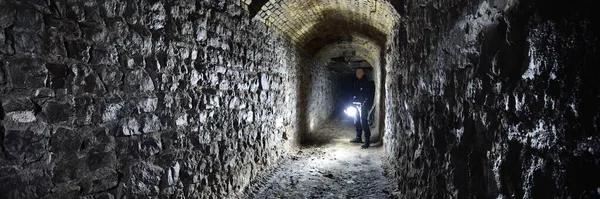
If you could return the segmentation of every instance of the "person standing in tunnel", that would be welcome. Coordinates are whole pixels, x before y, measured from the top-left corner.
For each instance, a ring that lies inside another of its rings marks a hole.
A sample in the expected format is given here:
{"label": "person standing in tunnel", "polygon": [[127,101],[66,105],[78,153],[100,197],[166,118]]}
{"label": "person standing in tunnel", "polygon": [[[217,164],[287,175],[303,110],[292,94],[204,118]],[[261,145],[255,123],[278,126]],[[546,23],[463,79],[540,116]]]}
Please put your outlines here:
{"label": "person standing in tunnel", "polygon": [[[354,122],[356,129],[356,137],[349,142],[356,143],[363,143],[361,147],[364,148],[368,148],[370,145],[370,139],[371,133],[370,128],[368,122],[368,113],[373,105],[374,95],[375,86],[373,81],[369,81],[364,76],[364,72],[362,68],[358,68],[356,71],[356,75],[357,79],[354,85],[353,92],[354,94],[353,99],[353,103],[357,102],[360,103],[360,110],[356,111],[356,115],[354,117]],[[362,141],[362,134],[363,130],[365,139],[364,144]]]}

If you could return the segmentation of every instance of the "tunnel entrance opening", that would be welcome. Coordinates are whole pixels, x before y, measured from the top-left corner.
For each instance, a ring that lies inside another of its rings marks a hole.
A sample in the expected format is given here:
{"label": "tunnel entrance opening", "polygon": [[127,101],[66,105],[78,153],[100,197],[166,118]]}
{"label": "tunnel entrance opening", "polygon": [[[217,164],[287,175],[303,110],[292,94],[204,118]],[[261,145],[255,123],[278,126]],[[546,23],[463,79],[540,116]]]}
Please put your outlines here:
{"label": "tunnel entrance opening", "polygon": [[[379,107],[384,105],[378,102],[375,95],[379,89],[379,84],[374,83],[380,81],[376,69],[367,61],[363,57],[357,56],[355,51],[345,51],[337,49],[337,52],[330,50],[333,48],[328,48],[328,52],[330,57],[327,66],[328,73],[332,73],[332,87],[334,87],[333,106],[332,110],[328,119],[314,129],[303,133],[301,138],[300,147],[317,147],[330,144],[339,145],[339,142],[347,143],[356,136],[356,119],[354,115],[349,115],[345,113],[348,108],[354,107],[353,102],[353,98],[357,95],[355,86],[358,81],[356,72],[359,68],[364,72],[362,79],[367,82],[371,82],[374,87],[369,100],[371,102],[366,109],[363,109],[361,114],[365,114],[367,119],[367,125],[370,130],[371,134],[370,138],[372,146],[381,146],[381,134],[377,129],[380,119],[378,116]],[[320,53],[317,57],[323,58],[323,53]],[[353,129],[350,131],[343,131],[339,129]],[[363,132],[362,140],[366,139]],[[339,125],[333,128],[332,124]]]}
{"label": "tunnel entrance opening", "polygon": [[[335,104],[340,90],[336,85],[344,84],[342,80],[344,75],[339,69],[354,73],[353,68],[360,67],[370,68],[369,78],[375,82],[375,98],[371,112],[373,124],[371,142],[382,143],[382,137],[381,130],[384,124],[385,96],[385,63],[386,55],[385,50],[395,26],[399,23],[398,4],[392,4],[387,0],[330,1],[302,0],[281,1],[277,0],[263,1],[249,1],[254,7],[250,6],[256,13],[255,18],[265,24],[271,29],[288,38],[295,48],[308,55],[308,60],[301,60],[299,65],[298,94],[300,98],[297,105],[298,125],[294,136],[296,146],[303,146],[322,143],[313,136],[326,121],[338,119],[348,119],[339,116],[340,110]],[[328,76],[329,80],[323,82],[322,73],[334,73]],[[329,84],[326,89],[324,84]]]}
{"label": "tunnel entrance opening", "polygon": [[[372,146],[382,146],[382,136],[381,130],[384,120],[382,113],[385,109],[383,87],[385,81],[383,69],[385,65],[383,61],[385,55],[382,51],[382,42],[360,33],[340,34],[336,36],[330,36],[329,40],[325,41],[321,38],[315,39],[301,50],[308,51],[310,62],[317,66],[318,71],[312,71],[308,69],[299,69],[306,77],[300,77],[300,85],[309,84],[308,90],[301,90],[300,96],[308,96],[307,100],[299,100],[303,102],[297,107],[303,111],[314,111],[315,104],[321,105],[329,104],[321,108],[331,107],[326,117],[319,116],[329,120],[340,120],[339,124],[353,126],[353,118],[343,115],[344,106],[351,104],[353,86],[357,80],[355,72],[360,68],[365,72],[365,80],[373,82],[375,88],[372,103],[367,112],[371,134]],[[323,120],[314,123],[315,113],[302,113],[300,119],[307,127],[302,127],[298,135],[300,146],[316,146],[330,143],[336,139],[335,134],[327,135],[316,135],[317,133],[324,134],[331,134],[318,128],[327,121]],[[322,83],[317,74],[326,73],[329,79],[326,86],[332,90],[327,99],[315,100],[313,96],[322,95],[324,89]],[[325,42],[320,49],[315,49],[315,42]],[[351,133],[346,141],[351,140],[356,133]],[[323,100],[331,100],[324,103]]]}

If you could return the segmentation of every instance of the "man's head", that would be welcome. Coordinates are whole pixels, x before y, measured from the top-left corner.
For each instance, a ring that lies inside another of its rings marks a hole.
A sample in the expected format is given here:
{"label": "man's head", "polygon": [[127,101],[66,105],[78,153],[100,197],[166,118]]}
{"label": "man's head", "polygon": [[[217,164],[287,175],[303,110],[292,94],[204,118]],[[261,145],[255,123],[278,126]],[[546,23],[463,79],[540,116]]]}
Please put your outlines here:
{"label": "man's head", "polygon": [[364,75],[364,73],[363,69],[359,68],[356,70],[356,76],[358,79],[362,79]]}

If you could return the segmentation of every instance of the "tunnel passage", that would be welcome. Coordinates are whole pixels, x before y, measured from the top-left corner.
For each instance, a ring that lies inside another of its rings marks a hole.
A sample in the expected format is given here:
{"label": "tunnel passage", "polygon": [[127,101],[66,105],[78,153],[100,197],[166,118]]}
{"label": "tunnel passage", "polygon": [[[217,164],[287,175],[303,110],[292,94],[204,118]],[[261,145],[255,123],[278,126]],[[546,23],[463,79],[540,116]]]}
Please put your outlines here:
{"label": "tunnel passage", "polygon": [[[323,1],[312,0],[308,1],[300,0],[290,1],[272,0],[270,1],[251,1],[249,8],[256,9],[256,4],[263,4],[260,10],[256,12],[256,17],[278,33],[283,35],[309,55],[311,59],[334,72],[332,84],[327,85],[328,88],[336,88],[335,82],[339,84],[344,73],[353,73],[358,68],[363,67],[372,71],[371,75],[376,87],[374,110],[375,119],[377,122],[374,128],[378,130],[373,135],[375,141],[381,141],[379,132],[383,132],[383,115],[386,106],[382,101],[384,97],[383,87],[385,62],[383,57],[385,46],[392,32],[393,28],[400,20],[398,12],[399,7],[397,3],[391,3],[385,0],[367,1],[337,1],[333,0]],[[316,103],[311,103],[315,109],[309,108],[308,112],[313,114],[322,107]],[[328,103],[337,101],[338,93],[343,91],[337,91],[332,99],[327,99]],[[311,122],[310,128],[300,132],[313,132],[314,128]],[[301,139],[310,140],[309,136],[299,134]],[[315,91],[319,89],[307,89],[304,91]],[[326,115],[332,115],[333,108]],[[310,98],[308,100],[320,100]]]}
{"label": "tunnel passage", "polygon": [[82,1],[50,0],[46,1],[0,0],[0,198],[236,198],[249,184],[290,154],[302,139],[335,111],[336,88],[346,76],[333,72],[339,68],[346,72],[357,66],[370,67],[377,86],[377,129],[382,135],[387,173],[396,182],[400,198],[594,198],[600,194],[600,141],[598,125],[600,121],[599,83],[593,72],[599,61],[599,17],[592,0],[576,0],[566,3],[556,0],[355,0],[246,0],[144,1],[94,0]]}
{"label": "tunnel passage", "polygon": [[[190,198],[235,198],[255,179],[288,155],[300,141],[304,132],[312,131],[333,113],[335,93],[336,74],[329,70],[329,59],[354,50],[360,58],[379,66],[380,55],[371,51],[374,45],[381,46],[393,27],[392,9],[386,1],[358,1],[354,2],[318,1],[250,1],[228,0],[127,1],[109,0],[74,1],[54,0],[46,1],[0,0],[0,143],[0,198],[165,198],[174,196]],[[336,43],[337,39],[349,38],[351,43]],[[337,27],[330,27],[327,22],[337,23]]]}

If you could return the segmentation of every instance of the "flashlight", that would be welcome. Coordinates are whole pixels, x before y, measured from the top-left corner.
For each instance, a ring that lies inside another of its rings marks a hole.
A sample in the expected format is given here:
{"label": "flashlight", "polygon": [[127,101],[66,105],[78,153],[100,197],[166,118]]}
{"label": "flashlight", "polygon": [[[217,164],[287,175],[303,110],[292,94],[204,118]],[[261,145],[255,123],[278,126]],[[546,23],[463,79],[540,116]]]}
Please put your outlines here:
{"label": "flashlight", "polygon": [[357,109],[353,106],[351,106],[347,108],[344,112],[349,116],[355,117],[354,116],[356,115],[357,111]]}

